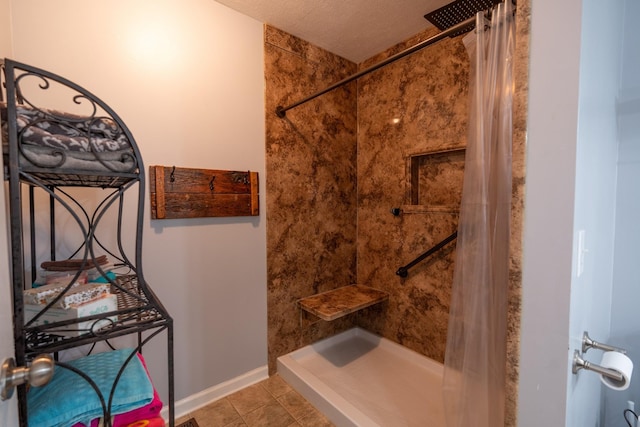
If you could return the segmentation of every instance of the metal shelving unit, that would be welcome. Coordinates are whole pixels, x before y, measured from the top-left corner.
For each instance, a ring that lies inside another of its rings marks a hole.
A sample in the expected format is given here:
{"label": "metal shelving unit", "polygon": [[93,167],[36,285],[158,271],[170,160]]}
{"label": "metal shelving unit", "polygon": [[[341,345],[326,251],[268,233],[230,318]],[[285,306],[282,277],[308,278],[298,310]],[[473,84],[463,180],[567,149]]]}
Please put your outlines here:
{"label": "metal shelving unit", "polygon": [[[150,340],[164,332],[167,338],[168,402],[170,426],[174,426],[173,320],[144,278],[142,267],[142,235],[144,208],[145,178],[144,165],[134,138],[124,123],[113,110],[97,97],[71,81],[47,71],[6,59],[1,63],[2,103],[4,175],[9,184],[9,208],[15,359],[18,366],[27,365],[40,353],[56,354],[64,350],[103,342],[112,347],[111,340],[129,335],[134,337],[138,352]],[[85,267],[92,266],[117,298],[117,309],[70,320],[47,322],[38,321],[56,306],[63,294],[71,289]],[[83,266],[65,285],[65,289],[57,298],[42,306],[42,310],[25,322],[23,292],[31,287],[37,272],[36,260],[44,256],[50,260],[73,258]],[[28,426],[27,389],[23,384],[18,389],[20,426]],[[44,136],[42,146],[33,140],[41,130],[58,130],[65,135]],[[95,261],[106,253],[116,268],[108,271]],[[103,406],[105,418],[109,418],[111,408]],[[77,245],[68,250],[70,240]],[[112,396],[102,396],[107,403]]]}

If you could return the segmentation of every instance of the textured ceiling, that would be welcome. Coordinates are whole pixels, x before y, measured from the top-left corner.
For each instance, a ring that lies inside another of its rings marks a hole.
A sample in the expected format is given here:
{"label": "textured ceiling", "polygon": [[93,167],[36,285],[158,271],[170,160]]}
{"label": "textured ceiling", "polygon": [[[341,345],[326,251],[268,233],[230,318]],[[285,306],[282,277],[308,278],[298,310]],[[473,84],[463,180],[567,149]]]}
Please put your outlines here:
{"label": "textured ceiling", "polygon": [[452,0],[215,0],[218,2],[255,19],[278,28],[352,61],[358,63],[432,26],[423,16],[428,13],[450,2]]}

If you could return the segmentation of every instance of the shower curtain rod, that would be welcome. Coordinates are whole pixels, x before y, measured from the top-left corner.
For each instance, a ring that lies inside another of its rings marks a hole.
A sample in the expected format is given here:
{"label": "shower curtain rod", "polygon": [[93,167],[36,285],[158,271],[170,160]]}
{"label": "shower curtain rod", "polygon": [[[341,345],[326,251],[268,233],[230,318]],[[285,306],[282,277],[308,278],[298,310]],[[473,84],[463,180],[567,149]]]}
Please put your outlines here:
{"label": "shower curtain rod", "polygon": [[369,67],[346,78],[320,91],[286,107],[278,106],[275,112],[278,117],[283,118],[286,116],[286,111],[296,107],[352,81],[406,56],[411,54],[458,32],[462,33],[462,29],[469,31],[475,27],[475,17],[471,17],[413,46],[386,59],[379,63]]}

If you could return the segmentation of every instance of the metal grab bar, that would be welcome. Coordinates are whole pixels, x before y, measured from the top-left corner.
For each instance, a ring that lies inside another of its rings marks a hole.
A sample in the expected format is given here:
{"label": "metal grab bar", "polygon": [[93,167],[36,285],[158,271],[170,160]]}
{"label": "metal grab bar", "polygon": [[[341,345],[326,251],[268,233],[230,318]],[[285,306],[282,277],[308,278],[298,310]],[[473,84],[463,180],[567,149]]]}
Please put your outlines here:
{"label": "metal grab bar", "polygon": [[408,270],[423,260],[441,249],[449,243],[457,238],[457,230],[446,238],[428,250],[406,265],[399,268],[396,272],[397,275],[404,278],[408,276]]}

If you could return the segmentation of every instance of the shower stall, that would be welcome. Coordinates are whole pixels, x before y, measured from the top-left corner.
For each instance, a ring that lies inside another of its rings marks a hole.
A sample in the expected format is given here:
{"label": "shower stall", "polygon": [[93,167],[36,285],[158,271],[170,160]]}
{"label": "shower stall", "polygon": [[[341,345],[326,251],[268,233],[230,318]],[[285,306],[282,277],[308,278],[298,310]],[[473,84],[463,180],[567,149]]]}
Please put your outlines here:
{"label": "shower stall", "polygon": [[[473,259],[471,237],[479,230],[462,222],[477,214],[465,213],[463,192],[463,175],[468,173],[469,155],[477,162],[491,152],[472,150],[469,141],[470,70],[472,62],[460,35],[479,25],[484,32],[486,13],[475,17],[472,11],[450,30],[428,30],[360,64],[352,63],[272,27],[265,26],[267,194],[268,338],[270,373],[278,372],[316,405],[343,421],[350,418],[328,399],[311,395],[322,389],[355,411],[354,425],[364,425],[361,415],[380,425],[426,425],[419,421],[387,421],[378,413],[369,415],[351,391],[340,393],[317,378],[338,375],[342,382],[364,383],[364,378],[382,382],[367,387],[383,391],[415,387],[395,382],[400,377],[419,379],[412,394],[422,406],[433,393],[432,425],[443,425],[442,384],[445,358],[449,372],[464,372],[468,365],[458,365],[466,358],[447,346],[447,340],[456,342],[471,330],[448,316],[451,310],[464,310],[453,284],[458,245],[466,246],[465,259]],[[389,294],[386,301],[326,322],[299,308],[300,299],[354,284],[366,285]],[[497,400],[507,424],[515,422],[514,374],[504,371],[510,360],[517,360],[517,330],[506,330],[507,319],[518,322],[518,282],[513,280],[497,293],[502,297],[501,357],[504,400]],[[505,182],[509,196],[497,196],[508,210],[492,222],[512,222],[512,229],[501,230],[503,255],[508,254],[510,234],[519,231],[519,221],[509,221],[511,204],[520,205],[521,200],[511,200],[511,181]],[[417,263],[409,263],[412,271],[396,274],[400,267],[453,235],[458,230],[458,243],[449,241]],[[400,363],[386,361],[382,355],[415,367],[420,374],[401,374]],[[447,385],[472,390],[463,378],[449,375]],[[506,281],[520,267],[516,261],[498,273]],[[392,370],[387,375],[380,367],[371,375],[365,366],[375,366],[376,359]],[[519,156],[522,142],[514,140],[515,156]],[[460,408],[460,402],[450,401],[447,407]],[[381,411],[388,415],[394,411],[386,407]],[[483,327],[496,327],[482,320]],[[460,9],[464,2],[451,3]],[[395,408],[404,414],[411,410]],[[301,367],[301,375],[292,372]],[[495,167],[488,174],[495,177]]]}

